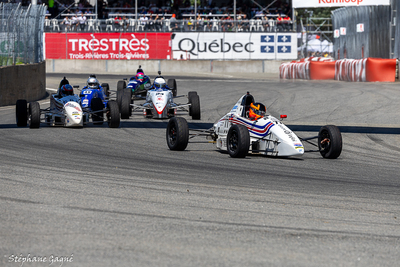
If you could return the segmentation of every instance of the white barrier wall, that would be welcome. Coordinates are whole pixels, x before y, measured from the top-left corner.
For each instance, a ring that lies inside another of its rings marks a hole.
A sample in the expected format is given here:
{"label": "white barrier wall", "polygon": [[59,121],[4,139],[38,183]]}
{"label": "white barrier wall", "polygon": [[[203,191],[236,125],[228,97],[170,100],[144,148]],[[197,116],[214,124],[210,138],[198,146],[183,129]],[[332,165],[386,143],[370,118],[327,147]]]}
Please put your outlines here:
{"label": "white barrier wall", "polygon": [[167,73],[253,73],[262,73],[279,74],[279,66],[284,62],[280,60],[204,60],[86,60],[58,59],[46,60],[46,73],[84,73],[107,74],[125,74],[130,75],[136,71],[139,65],[149,74],[156,74],[158,70]]}
{"label": "white barrier wall", "polygon": [[243,32],[237,33],[230,32],[224,33],[212,33],[208,32],[196,33],[176,33],[171,35],[172,45],[173,59],[206,59],[251,60],[255,59],[270,60],[297,59],[297,37],[296,33],[247,33]]}

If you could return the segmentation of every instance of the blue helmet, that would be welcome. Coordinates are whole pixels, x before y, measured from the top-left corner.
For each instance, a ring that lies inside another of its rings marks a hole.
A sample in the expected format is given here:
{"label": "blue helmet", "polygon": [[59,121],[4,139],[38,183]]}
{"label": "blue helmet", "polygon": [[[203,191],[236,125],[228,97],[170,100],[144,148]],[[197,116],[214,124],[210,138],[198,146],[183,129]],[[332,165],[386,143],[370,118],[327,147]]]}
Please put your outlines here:
{"label": "blue helmet", "polygon": [[73,89],[73,88],[70,84],[66,84],[62,86],[61,89],[61,96],[64,97],[69,95],[73,95],[74,94]]}

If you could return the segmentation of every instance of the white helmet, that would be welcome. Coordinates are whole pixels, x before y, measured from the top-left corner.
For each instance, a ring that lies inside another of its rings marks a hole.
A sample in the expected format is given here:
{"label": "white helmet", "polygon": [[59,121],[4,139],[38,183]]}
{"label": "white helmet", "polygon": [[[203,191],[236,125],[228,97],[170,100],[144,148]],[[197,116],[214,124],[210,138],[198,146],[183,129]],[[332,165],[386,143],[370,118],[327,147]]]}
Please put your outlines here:
{"label": "white helmet", "polygon": [[98,89],[99,87],[99,82],[96,78],[92,77],[90,77],[87,81],[87,87],[91,89]]}
{"label": "white helmet", "polygon": [[154,87],[157,89],[165,89],[166,87],[166,83],[164,79],[162,78],[156,78],[154,82]]}

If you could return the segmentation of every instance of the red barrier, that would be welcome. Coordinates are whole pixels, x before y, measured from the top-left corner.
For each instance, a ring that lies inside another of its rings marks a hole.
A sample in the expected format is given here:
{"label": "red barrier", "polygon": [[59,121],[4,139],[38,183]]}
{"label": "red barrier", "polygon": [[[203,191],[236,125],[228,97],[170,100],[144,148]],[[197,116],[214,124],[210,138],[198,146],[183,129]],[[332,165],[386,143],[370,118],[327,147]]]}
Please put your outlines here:
{"label": "red barrier", "polygon": [[366,65],[366,80],[369,82],[395,82],[396,74],[396,69],[397,59],[384,59],[372,58],[368,58]]}
{"label": "red barrier", "polygon": [[334,80],[335,78],[335,62],[333,61],[312,61],[311,60],[309,69],[310,79],[313,80]]}
{"label": "red barrier", "polygon": [[324,58],[311,57],[302,59],[296,62],[288,63],[283,63],[280,68],[280,77],[284,79],[300,79],[323,80],[329,80],[334,79],[343,81],[362,82],[395,82],[396,76],[397,59],[389,59],[367,58],[357,60],[353,59],[345,59],[334,61]]}

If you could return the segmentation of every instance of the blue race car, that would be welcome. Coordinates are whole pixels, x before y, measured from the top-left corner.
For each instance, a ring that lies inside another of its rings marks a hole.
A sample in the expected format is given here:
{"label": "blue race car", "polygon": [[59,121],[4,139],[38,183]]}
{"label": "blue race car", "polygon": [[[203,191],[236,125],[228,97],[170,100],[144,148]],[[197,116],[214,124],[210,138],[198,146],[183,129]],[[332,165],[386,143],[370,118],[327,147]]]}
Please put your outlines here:
{"label": "blue race car", "polygon": [[89,108],[91,105],[92,99],[97,98],[101,99],[103,103],[105,108],[106,108],[110,93],[109,91],[109,87],[108,83],[104,83],[100,85],[99,81],[97,80],[96,75],[92,74],[87,81],[87,85],[82,88],[80,96],[83,109],[84,108]]}
{"label": "blue race car", "polygon": [[[148,91],[152,89],[152,86],[150,77],[144,74],[143,70],[140,64],[136,75],[130,78],[128,84],[126,84],[126,79],[118,81],[117,88],[117,101],[120,108],[121,108],[121,102],[123,93],[127,87],[131,92],[131,96],[132,100],[144,99],[146,96]],[[177,95],[177,88],[175,79],[168,79],[168,87],[172,92],[174,97]]]}
{"label": "blue race car", "polygon": [[129,80],[127,85],[126,83],[127,79],[122,80],[118,81],[117,88],[117,92],[120,91],[124,90],[126,88],[130,88],[132,92],[132,96],[136,96],[140,97],[142,96],[146,96],[147,92],[151,87],[151,80],[149,76],[145,75],[139,64],[139,67],[135,76],[132,76]]}

